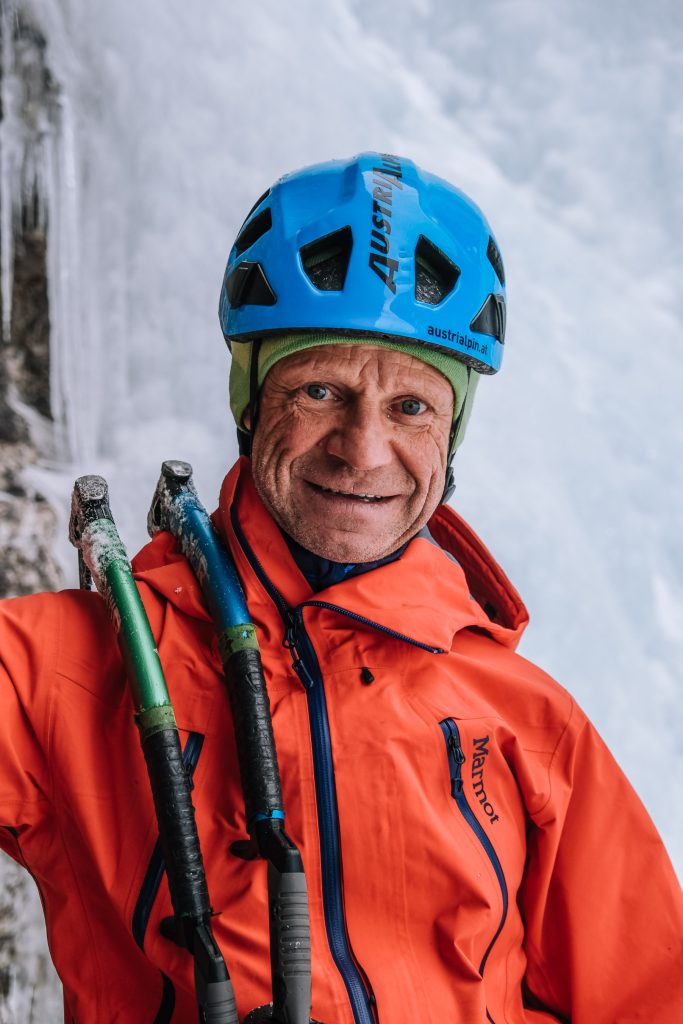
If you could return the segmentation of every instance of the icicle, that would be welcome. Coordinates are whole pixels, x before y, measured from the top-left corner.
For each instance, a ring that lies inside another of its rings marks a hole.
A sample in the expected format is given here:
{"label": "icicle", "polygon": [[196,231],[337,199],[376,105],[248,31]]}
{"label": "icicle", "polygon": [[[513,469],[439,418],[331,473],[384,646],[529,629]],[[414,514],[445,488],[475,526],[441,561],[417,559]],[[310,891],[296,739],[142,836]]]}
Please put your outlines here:
{"label": "icicle", "polygon": [[51,403],[58,432],[57,448],[66,460],[73,460],[80,464],[92,461],[95,457],[97,433],[96,413],[93,409],[93,357],[84,325],[87,303],[88,282],[84,274],[82,255],[82,203],[77,141],[70,98],[63,91],[59,104],[59,130],[44,160],[49,220],[47,263],[51,330],[50,346],[51,364]]}

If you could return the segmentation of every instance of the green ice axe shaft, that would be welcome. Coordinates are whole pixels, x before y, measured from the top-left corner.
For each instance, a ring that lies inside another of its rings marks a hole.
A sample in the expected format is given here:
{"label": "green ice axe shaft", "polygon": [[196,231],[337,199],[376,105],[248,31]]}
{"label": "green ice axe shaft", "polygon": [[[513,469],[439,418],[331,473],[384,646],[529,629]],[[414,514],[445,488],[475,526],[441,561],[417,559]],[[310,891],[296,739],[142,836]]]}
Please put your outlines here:
{"label": "green ice axe shaft", "polygon": [[69,537],[78,550],[81,585],[89,589],[92,580],[106,603],[115,629],[135,707],[135,718],[148,771],[165,862],[178,937],[194,956],[195,984],[200,1024],[238,1024],[234,993],[225,963],[213,936],[210,919],[212,913],[190,791],[190,784],[182,758],[182,751],[174,714],[152,632],[109,506],[107,482],[100,476],[81,476],[76,482],[73,490]]}

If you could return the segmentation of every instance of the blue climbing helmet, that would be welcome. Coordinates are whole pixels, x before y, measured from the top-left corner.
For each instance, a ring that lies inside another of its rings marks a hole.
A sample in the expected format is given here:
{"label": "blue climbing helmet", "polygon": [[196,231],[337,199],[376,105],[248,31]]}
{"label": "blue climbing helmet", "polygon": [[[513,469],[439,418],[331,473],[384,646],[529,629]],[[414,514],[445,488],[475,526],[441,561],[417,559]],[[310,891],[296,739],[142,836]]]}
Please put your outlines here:
{"label": "blue climbing helmet", "polygon": [[315,165],[285,175],[255,203],[241,228],[230,253],[222,285],[219,311],[221,326],[228,345],[262,339],[272,334],[328,330],[350,335],[373,335],[421,343],[443,350],[481,374],[494,374],[501,366],[505,331],[505,275],[499,249],[488,223],[476,205],[458,189],[401,157],[373,152]]}

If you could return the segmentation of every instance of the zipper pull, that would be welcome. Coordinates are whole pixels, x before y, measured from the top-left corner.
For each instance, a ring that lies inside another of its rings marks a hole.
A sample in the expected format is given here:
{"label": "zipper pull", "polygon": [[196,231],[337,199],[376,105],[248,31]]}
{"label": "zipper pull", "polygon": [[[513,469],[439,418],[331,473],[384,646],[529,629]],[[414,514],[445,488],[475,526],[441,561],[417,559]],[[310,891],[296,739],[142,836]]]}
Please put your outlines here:
{"label": "zipper pull", "polygon": [[285,626],[285,633],[282,644],[285,648],[289,650],[292,660],[292,665],[295,672],[306,689],[309,689],[314,685],[299,654],[297,644],[298,625],[296,611],[288,609],[284,616]]}
{"label": "zipper pull", "polygon": [[295,653],[296,649],[296,617],[293,610],[288,609],[284,615],[285,629],[284,637],[282,642],[282,646]]}
{"label": "zipper pull", "polygon": [[465,756],[461,746],[453,733],[449,733],[448,744],[452,768],[451,775],[451,780],[454,793],[461,793],[463,788],[463,782],[461,772],[461,767],[465,760]]}

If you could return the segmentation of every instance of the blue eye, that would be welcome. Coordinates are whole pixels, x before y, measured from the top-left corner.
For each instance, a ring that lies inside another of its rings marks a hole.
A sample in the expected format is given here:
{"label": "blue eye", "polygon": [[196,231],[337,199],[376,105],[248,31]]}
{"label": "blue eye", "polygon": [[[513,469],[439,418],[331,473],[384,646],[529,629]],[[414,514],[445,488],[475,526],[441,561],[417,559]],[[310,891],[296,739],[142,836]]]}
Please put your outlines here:
{"label": "blue eye", "polygon": [[404,414],[410,416],[414,416],[419,414],[423,406],[423,403],[416,399],[412,398],[402,400],[401,405],[401,409]]}
{"label": "blue eye", "polygon": [[307,395],[315,400],[319,401],[325,399],[328,393],[328,389],[324,386],[319,384],[309,384],[306,388]]}

